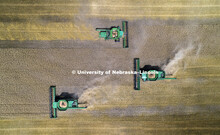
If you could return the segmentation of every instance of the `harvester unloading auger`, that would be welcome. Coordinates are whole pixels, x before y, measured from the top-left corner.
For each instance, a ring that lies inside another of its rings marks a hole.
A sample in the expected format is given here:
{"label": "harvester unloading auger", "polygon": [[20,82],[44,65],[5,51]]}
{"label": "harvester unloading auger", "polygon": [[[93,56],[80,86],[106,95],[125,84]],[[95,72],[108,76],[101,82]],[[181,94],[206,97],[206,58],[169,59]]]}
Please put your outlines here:
{"label": "harvester unloading auger", "polygon": [[142,68],[141,70],[140,66],[140,62],[139,58],[134,58],[134,72],[135,70],[136,74],[134,74],[134,89],[136,90],[140,90],[140,80],[141,78],[144,82],[147,81],[154,81],[158,80],[173,79],[177,79],[175,78],[165,78],[166,74],[165,71],[152,68],[153,69],[146,69]]}
{"label": "harvester unloading auger", "polygon": [[60,99],[55,98],[57,97],[56,94],[56,86],[50,86],[49,92],[50,94],[50,118],[57,118],[57,108],[60,111],[66,111],[68,109],[84,109],[88,107],[79,107],[78,104],[79,106],[78,100],[74,100]]}
{"label": "harvester unloading auger", "polygon": [[122,21],[122,31],[121,29],[118,25],[117,27],[114,26],[110,28],[96,28],[96,31],[99,31],[99,38],[104,38],[106,40],[112,39],[116,41],[114,42],[120,42],[120,38],[123,38],[123,48],[128,48],[128,22],[126,21]]}

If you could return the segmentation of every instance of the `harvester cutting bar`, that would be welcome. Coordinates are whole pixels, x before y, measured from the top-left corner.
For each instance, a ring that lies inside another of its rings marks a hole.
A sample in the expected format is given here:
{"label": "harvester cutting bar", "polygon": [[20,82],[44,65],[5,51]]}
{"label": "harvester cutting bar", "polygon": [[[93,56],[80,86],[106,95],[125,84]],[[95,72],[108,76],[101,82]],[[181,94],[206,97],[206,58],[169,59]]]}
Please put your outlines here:
{"label": "harvester cutting bar", "polygon": [[56,86],[51,86],[49,90],[50,92],[49,91],[50,95],[50,118],[56,118],[57,116],[57,109],[55,108],[53,108],[53,103],[55,102],[56,92]]}
{"label": "harvester cutting bar", "polygon": [[123,21],[122,24],[122,29],[124,33],[123,44],[123,48],[128,48],[128,22],[127,21]]}
{"label": "harvester cutting bar", "polygon": [[140,90],[140,67],[139,58],[134,58],[134,71],[138,74],[134,74],[134,89],[136,90]]}

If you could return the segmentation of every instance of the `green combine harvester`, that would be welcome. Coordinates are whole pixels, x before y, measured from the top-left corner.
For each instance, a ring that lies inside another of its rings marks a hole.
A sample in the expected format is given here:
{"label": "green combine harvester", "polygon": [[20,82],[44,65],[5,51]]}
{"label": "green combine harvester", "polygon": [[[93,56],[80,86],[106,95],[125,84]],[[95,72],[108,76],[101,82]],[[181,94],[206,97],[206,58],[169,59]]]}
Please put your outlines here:
{"label": "green combine harvester", "polygon": [[104,38],[106,40],[112,39],[116,41],[114,42],[120,42],[120,38],[123,38],[123,48],[128,48],[128,22],[126,21],[122,21],[122,31],[121,28],[119,26],[117,27],[114,26],[110,28],[96,28],[96,31],[99,31],[99,38]]}
{"label": "green combine harvester", "polygon": [[166,74],[165,75],[165,71],[161,70],[150,69],[146,70],[140,68],[140,63],[139,58],[134,58],[134,72],[135,70],[136,74],[134,74],[134,89],[136,90],[140,90],[140,80],[141,78],[144,82],[149,81],[163,80],[168,79],[177,79],[175,78],[165,78]]}
{"label": "green combine harvester", "polygon": [[57,108],[60,111],[66,111],[68,109],[84,109],[87,107],[78,107],[79,103],[78,105],[78,100],[72,100],[70,101],[66,99],[61,99],[57,100],[56,97],[56,86],[50,86],[50,118],[57,118]]}

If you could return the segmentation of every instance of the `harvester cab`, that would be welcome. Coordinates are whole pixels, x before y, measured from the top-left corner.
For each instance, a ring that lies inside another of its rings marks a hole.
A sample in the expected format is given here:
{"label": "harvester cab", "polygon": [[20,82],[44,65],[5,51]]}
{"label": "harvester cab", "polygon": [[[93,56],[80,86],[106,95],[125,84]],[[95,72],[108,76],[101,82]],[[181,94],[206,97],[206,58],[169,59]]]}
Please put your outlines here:
{"label": "harvester cab", "polygon": [[88,107],[79,107],[79,105],[78,100],[74,100],[60,99],[57,100],[56,91],[56,86],[50,86],[50,118],[57,118],[57,110],[62,111],[66,111],[68,109],[84,109]]}
{"label": "harvester cab", "polygon": [[162,80],[169,79],[177,79],[175,78],[166,78],[166,74],[165,71],[161,70],[157,70],[152,68],[153,69],[146,69],[142,68],[141,70],[140,66],[140,62],[139,58],[134,58],[134,72],[135,70],[134,79],[134,89],[136,90],[140,90],[140,80],[145,81],[143,82],[150,81]]}
{"label": "harvester cab", "polygon": [[106,40],[112,39],[116,41],[114,42],[120,42],[120,38],[123,38],[123,48],[128,48],[128,25],[127,21],[122,21],[122,31],[121,29],[118,25],[117,27],[114,26],[110,28],[96,28],[96,31],[99,31],[99,38],[104,38]]}

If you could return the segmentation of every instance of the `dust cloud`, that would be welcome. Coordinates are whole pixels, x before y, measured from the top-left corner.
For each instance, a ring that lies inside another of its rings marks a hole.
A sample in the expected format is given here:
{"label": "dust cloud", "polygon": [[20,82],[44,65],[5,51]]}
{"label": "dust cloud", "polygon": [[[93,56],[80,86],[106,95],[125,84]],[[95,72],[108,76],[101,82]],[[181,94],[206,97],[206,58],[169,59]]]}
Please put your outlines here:
{"label": "dust cloud", "polygon": [[96,78],[88,83],[88,85],[84,87],[84,90],[82,94],[79,98],[79,103],[81,103],[86,104],[88,108],[92,108],[97,104],[103,104],[107,103],[110,98],[116,93],[117,89],[114,87],[117,87],[118,84],[115,82],[114,81],[110,83],[115,83],[111,85],[107,85],[106,87],[102,87],[102,85],[108,83],[110,78],[109,76],[104,76],[102,77]]}
{"label": "dust cloud", "polygon": [[189,43],[187,47],[183,48],[180,48],[178,45],[174,51],[176,51],[174,58],[173,58],[168,62],[169,63],[165,65],[161,68],[168,74],[170,74],[175,75],[178,71],[178,70],[182,65],[184,69],[185,68],[187,67],[187,63],[184,60],[185,57],[190,56],[196,56],[198,57],[202,47],[202,44],[198,44],[197,46],[197,44]]}

